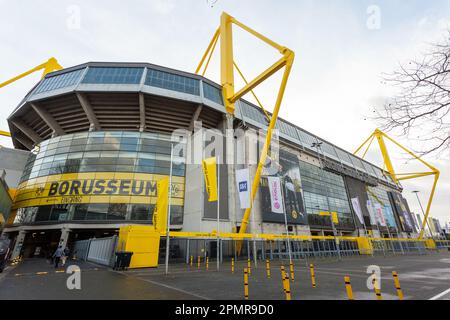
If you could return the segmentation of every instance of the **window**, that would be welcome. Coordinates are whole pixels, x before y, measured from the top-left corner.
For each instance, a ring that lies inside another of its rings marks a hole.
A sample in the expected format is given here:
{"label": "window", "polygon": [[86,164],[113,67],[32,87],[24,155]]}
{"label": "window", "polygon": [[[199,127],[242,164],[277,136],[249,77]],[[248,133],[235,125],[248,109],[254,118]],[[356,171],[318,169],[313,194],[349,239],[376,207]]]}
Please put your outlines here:
{"label": "window", "polygon": [[205,82],[203,82],[203,90],[204,96],[205,98],[214,102],[218,104],[223,105],[222,93],[221,89],[215,87]]}
{"label": "window", "polygon": [[144,220],[151,221],[152,219],[154,209],[154,205],[138,204],[134,204],[133,206],[132,204],[131,215],[130,220]]}
{"label": "window", "polygon": [[145,85],[181,92],[199,96],[200,94],[199,84],[200,82],[199,80],[179,75],[161,71],[152,69],[148,69],[145,82]]}
{"label": "window", "polygon": [[45,78],[42,81],[35,90],[32,94],[36,94],[53,90],[57,89],[71,86],[77,84],[78,80],[79,80],[84,69],[79,69],[81,70],[77,70]]}
{"label": "window", "polygon": [[86,216],[85,220],[105,220],[106,218],[106,212],[107,214],[109,208],[109,204],[89,204],[88,210]]}
{"label": "window", "polygon": [[92,83],[115,84],[139,84],[143,73],[144,68],[130,67],[90,67],[81,83]]}

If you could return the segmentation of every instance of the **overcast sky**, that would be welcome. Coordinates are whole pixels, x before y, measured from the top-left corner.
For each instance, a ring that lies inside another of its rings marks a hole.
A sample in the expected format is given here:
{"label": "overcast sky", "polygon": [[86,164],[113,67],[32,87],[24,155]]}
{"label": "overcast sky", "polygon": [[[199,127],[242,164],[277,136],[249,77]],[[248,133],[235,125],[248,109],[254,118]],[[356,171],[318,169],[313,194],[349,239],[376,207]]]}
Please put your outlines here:
{"label": "overcast sky", "polygon": [[[205,0],[75,1],[12,1],[0,0],[0,81],[5,80],[47,60],[52,55],[65,67],[91,61],[122,61],[147,62],[193,72],[204,50],[218,25],[221,12],[226,11],[241,21],[295,52],[296,57],[281,110],[280,116],[352,152],[378,125],[371,119],[374,107],[380,105],[393,91],[381,84],[381,74],[393,71],[399,63],[417,57],[426,50],[426,44],[441,39],[450,25],[450,1],[401,0],[371,1],[358,0],[346,1],[335,0],[283,1]],[[236,62],[249,79],[274,62],[278,54],[242,32],[235,32]],[[424,158],[442,171],[431,213],[443,222],[450,221],[450,159]],[[0,129],[7,130],[6,118],[27,92],[41,78],[38,73],[0,90]],[[404,193],[414,213],[421,212],[411,190],[420,190],[421,201],[425,207],[433,179],[425,178],[404,184]],[[270,111],[279,76],[255,91]],[[406,165],[404,155],[392,148],[392,153],[399,170],[422,169],[411,161]],[[205,75],[219,83],[217,55]],[[415,148],[417,143],[394,135],[405,146]],[[380,165],[378,153],[375,149],[367,155],[374,162]],[[0,138],[0,145],[11,146],[7,138]]]}

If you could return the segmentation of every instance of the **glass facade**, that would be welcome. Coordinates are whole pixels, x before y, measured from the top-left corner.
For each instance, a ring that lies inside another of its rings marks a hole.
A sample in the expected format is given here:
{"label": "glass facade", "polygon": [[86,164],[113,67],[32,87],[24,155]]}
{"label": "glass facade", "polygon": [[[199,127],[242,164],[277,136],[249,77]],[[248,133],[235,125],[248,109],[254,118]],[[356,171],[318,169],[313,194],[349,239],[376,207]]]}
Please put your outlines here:
{"label": "glass facade", "polygon": [[161,71],[152,69],[148,69],[146,77],[145,84],[146,85],[157,87],[174,91],[182,92],[190,94],[200,96],[200,81],[196,79],[191,78],[179,75]]}
{"label": "glass facade", "polygon": [[223,105],[223,102],[222,93],[220,89],[213,86],[205,82],[203,82],[203,85],[204,97],[218,104]]}
{"label": "glass facade", "polygon": [[330,226],[329,217],[318,216],[320,211],[336,211],[339,218],[339,224],[335,227],[340,228],[354,228],[354,222],[351,211],[343,177],[339,175],[323,170],[316,166],[300,160],[300,171],[306,210],[308,217],[310,226]]}
{"label": "glass facade", "polygon": [[34,92],[36,94],[53,90],[68,87],[77,84],[81,76],[84,71],[84,69],[77,70],[46,78],[41,82]]}
{"label": "glass facade", "polygon": [[[118,132],[86,132],[57,137],[42,142],[30,156],[21,179],[15,204],[18,210],[15,223],[40,221],[89,220],[151,220],[152,214],[156,200],[156,181],[170,174],[171,136],[158,133]],[[172,189],[175,195],[172,207],[172,224],[182,224],[185,167],[184,158],[174,156]]]}
{"label": "glass facade", "polygon": [[143,74],[144,68],[130,67],[90,67],[82,81],[82,83],[114,84],[139,84]]}

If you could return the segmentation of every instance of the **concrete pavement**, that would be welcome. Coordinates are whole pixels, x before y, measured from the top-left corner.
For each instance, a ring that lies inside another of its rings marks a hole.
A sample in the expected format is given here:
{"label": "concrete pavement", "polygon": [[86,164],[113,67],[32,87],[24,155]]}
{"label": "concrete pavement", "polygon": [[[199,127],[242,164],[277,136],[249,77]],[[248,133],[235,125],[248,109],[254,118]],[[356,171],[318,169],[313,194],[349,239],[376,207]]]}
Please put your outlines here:
{"label": "concrete pavement", "polygon": [[[63,269],[56,270],[43,259],[31,259],[25,261],[9,272],[0,281],[0,299],[173,299],[177,300],[192,299],[243,299],[243,268],[247,265],[246,261],[236,261],[235,274],[231,273],[231,266],[229,262],[222,264],[218,273],[214,261],[211,261],[207,272],[203,262],[199,271],[196,265],[174,264],[169,267],[170,275],[164,275],[164,266],[154,269],[137,269],[119,272],[89,263],[76,262],[81,269],[81,290],[68,290],[65,282],[69,276]],[[292,299],[307,300],[313,299],[326,300],[347,299],[343,277],[350,276],[355,299],[375,300],[375,293],[367,288],[368,267],[372,265],[381,267],[381,291],[383,300],[394,300],[398,299],[391,271],[397,271],[405,299],[450,299],[450,253],[445,251],[423,255],[375,257],[359,257],[347,258],[342,261],[323,259],[312,261],[295,261],[295,280],[291,285]],[[265,263],[259,262],[257,268],[252,264],[252,272],[249,278],[249,299],[275,300],[284,299],[280,270],[281,260],[271,261],[271,278],[267,280]],[[312,289],[309,266],[310,262],[314,262],[317,287]],[[288,265],[285,261],[284,266],[288,269]]]}

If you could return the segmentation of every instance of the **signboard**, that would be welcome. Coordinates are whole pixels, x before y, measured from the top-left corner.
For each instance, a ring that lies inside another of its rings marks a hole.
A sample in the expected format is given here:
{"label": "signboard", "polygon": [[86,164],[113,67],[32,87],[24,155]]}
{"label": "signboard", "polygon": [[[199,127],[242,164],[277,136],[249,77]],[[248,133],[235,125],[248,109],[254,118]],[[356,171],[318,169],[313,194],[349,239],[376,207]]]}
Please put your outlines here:
{"label": "signboard", "polygon": [[[167,176],[163,175],[153,174],[115,172],[93,172],[91,173],[76,173],[52,175],[28,180],[19,185],[16,196],[14,200],[13,209],[24,207],[29,207],[59,204],[106,203],[125,203],[148,204],[155,204],[157,195],[157,182]],[[184,205],[184,177],[172,176],[172,205]]]}
{"label": "signboard", "polygon": [[236,170],[236,179],[237,189],[239,194],[240,204],[240,208],[243,209],[249,208],[251,207],[250,200],[250,189],[251,187],[249,171],[248,167],[243,169],[240,169]]}

